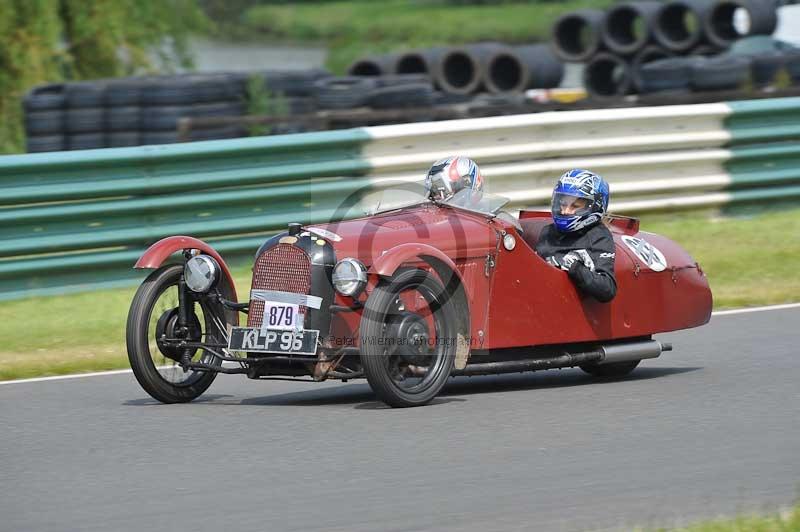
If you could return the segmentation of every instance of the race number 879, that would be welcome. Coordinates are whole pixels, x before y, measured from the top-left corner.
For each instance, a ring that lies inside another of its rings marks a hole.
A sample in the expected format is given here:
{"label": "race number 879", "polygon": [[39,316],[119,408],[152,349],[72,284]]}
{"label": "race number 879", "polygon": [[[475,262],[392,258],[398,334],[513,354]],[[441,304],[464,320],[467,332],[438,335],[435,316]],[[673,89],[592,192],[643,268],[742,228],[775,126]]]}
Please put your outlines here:
{"label": "race number 879", "polygon": [[265,302],[262,328],[278,329],[285,330],[294,330],[301,329],[301,315],[299,311],[299,305],[294,304],[282,303]]}

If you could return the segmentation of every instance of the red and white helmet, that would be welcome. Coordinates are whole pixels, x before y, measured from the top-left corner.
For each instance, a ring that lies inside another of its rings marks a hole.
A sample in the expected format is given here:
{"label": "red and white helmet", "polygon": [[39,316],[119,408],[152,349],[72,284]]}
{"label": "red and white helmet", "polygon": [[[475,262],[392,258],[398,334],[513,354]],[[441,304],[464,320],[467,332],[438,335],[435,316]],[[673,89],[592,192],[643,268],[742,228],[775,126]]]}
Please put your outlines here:
{"label": "red and white helmet", "polygon": [[479,192],[483,190],[483,179],[479,168],[476,163],[467,157],[459,156],[452,156],[436,161],[432,166],[427,174],[425,184],[427,196],[434,201],[445,201],[461,190],[468,189]]}

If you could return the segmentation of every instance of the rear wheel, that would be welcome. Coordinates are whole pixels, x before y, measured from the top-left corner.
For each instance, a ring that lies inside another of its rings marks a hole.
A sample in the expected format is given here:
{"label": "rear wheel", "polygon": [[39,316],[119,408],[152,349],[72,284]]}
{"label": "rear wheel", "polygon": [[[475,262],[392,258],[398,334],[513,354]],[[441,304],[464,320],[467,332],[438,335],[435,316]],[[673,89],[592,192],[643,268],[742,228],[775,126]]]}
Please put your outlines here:
{"label": "rear wheel", "polygon": [[579,367],[584,371],[596,377],[619,377],[624,376],[632,372],[637,367],[641,360],[635,360],[633,361],[625,361],[599,365],[600,364],[582,365]]}
{"label": "rear wheel", "polygon": [[[224,312],[204,302],[193,304],[186,331],[181,331],[178,325],[179,289],[178,284],[184,265],[175,264],[162,267],[149,275],[139,288],[133,299],[129,312],[126,331],[126,340],[129,360],[135,377],[145,391],[154,398],[164,403],[188,402],[200,396],[211,384],[217,375],[214,371],[184,370],[179,363],[183,353],[168,342],[164,342],[163,338],[182,338],[190,341],[214,343],[224,342]],[[202,362],[213,365],[220,365],[219,359],[202,349],[195,349],[190,352],[191,362]]]}
{"label": "rear wheel", "polygon": [[415,269],[403,271],[376,287],[367,300],[361,323],[361,359],[368,382],[381,400],[393,407],[421,406],[431,401],[444,386],[453,368],[456,350],[456,313],[451,299],[440,282],[433,274]]}

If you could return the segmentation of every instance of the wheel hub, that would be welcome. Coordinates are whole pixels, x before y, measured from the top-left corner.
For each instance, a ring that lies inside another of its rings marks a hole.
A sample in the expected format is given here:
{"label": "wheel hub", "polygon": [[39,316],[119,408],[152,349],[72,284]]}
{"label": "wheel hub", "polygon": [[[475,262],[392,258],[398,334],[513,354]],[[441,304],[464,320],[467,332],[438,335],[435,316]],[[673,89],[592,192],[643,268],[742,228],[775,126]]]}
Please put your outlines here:
{"label": "wheel hub", "polygon": [[[180,340],[185,340],[195,342],[200,342],[202,335],[202,329],[197,315],[193,313],[189,318],[189,322],[188,327],[184,328],[179,327],[178,322],[179,309],[176,307],[164,312],[159,319],[156,326],[156,342],[160,352],[166,357],[176,361],[180,362],[183,349],[177,347],[176,343]],[[197,348],[192,348],[190,357],[196,353]]]}
{"label": "wheel hub", "polygon": [[412,312],[404,311],[392,317],[390,324],[392,333],[392,337],[396,339],[394,354],[399,356],[406,361],[410,363],[424,363],[429,353],[430,332],[426,320],[421,316]]}

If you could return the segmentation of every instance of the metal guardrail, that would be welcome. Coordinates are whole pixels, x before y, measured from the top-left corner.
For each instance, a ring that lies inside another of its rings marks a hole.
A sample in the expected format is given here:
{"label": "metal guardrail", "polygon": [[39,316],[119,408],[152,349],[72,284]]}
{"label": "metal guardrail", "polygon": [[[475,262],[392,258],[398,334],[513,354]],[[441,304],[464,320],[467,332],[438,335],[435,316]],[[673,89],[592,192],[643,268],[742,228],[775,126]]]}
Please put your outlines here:
{"label": "metal guardrail", "polygon": [[693,208],[800,195],[800,146],[792,142],[800,138],[800,97],[732,103],[547,113],[400,125],[282,136],[170,145],[0,157],[0,299],[119,284],[142,276],[129,268],[147,245],[169,234],[188,234],[209,240],[225,254],[253,253],[266,234],[281,229],[290,221],[317,222],[363,214],[366,193],[398,182],[419,181],[433,159],[459,152],[479,161],[491,191],[509,196],[515,206],[546,203],[555,177],[570,167],[587,167],[606,175],[612,186],[612,212],[632,212]]}

